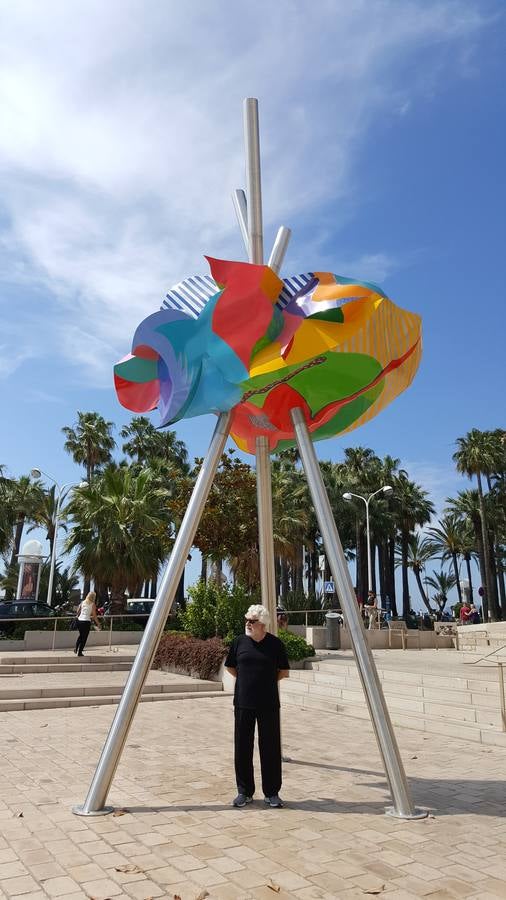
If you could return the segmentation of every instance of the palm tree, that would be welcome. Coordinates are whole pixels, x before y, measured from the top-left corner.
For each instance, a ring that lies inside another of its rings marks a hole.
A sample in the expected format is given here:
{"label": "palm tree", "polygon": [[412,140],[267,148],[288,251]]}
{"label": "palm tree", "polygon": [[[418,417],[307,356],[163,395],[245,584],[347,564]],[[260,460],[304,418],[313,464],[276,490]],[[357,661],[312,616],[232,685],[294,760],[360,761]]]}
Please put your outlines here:
{"label": "palm tree", "polygon": [[434,573],[434,575],[427,578],[427,584],[431,586],[437,592],[432,598],[438,606],[440,614],[443,612],[447,602],[449,591],[454,587],[456,582],[454,576],[441,571],[440,573]]}
{"label": "palm tree", "polygon": [[428,530],[428,534],[430,535],[435,553],[439,553],[442,563],[450,559],[452,562],[459,603],[462,603],[462,593],[459,575],[458,556],[464,553],[464,538],[461,525],[457,517],[450,514],[445,514],[438,522],[436,526],[432,527]]}
{"label": "palm tree", "polygon": [[129,439],[122,445],[123,452],[133,459],[140,465],[151,465],[154,460],[161,460],[170,464],[184,474],[188,474],[188,454],[184,442],[178,439],[175,432],[167,429],[157,430],[146,416],[133,417],[129,425],[123,427],[120,433],[121,437]]}
{"label": "palm tree", "polygon": [[497,621],[499,617],[496,586],[492,577],[488,526],[482,482],[482,475],[489,475],[493,472],[496,455],[495,441],[491,432],[482,432],[477,429],[472,429],[466,436],[457,439],[457,450],[453,455],[453,459],[456,464],[457,470],[471,478],[475,476],[477,480],[481,524],[485,574],[485,588],[489,613],[493,621]]}
{"label": "palm tree", "polygon": [[13,538],[14,512],[11,502],[12,492],[12,480],[5,475],[5,467],[0,464],[0,554],[5,554],[9,549]]}
{"label": "palm tree", "polygon": [[85,467],[86,471],[86,481],[90,481],[98,466],[106,464],[111,461],[111,455],[116,445],[112,435],[113,423],[105,420],[98,412],[78,412],[78,421],[71,427],[63,427],[62,431],[67,439],[63,447],[73,458],[76,463]]}
{"label": "palm tree", "polygon": [[407,562],[408,568],[413,571],[422,600],[430,614],[432,610],[429,599],[422,582],[421,573],[425,570],[427,563],[434,557],[434,546],[428,538],[421,538],[419,534],[415,533],[410,536],[408,540],[408,549]]}
{"label": "palm tree", "polygon": [[408,576],[408,550],[410,537],[417,526],[422,526],[429,522],[434,512],[434,506],[428,498],[427,492],[414,482],[411,481],[401,472],[392,479],[394,490],[391,501],[396,520],[400,546],[402,573],[403,605],[403,619],[408,620],[410,609],[410,604]]}
{"label": "palm tree", "polygon": [[[21,476],[20,478],[11,480],[9,485],[6,489],[7,501],[10,510],[9,514],[13,523],[13,532],[11,544],[11,556],[7,567],[9,572],[15,572],[17,564],[17,557],[20,551],[22,536],[26,522],[33,522],[35,518],[35,511],[40,506],[43,490],[40,482],[33,482],[29,476]],[[13,593],[11,589],[6,587],[6,599],[12,599]]]}
{"label": "palm tree", "polygon": [[86,486],[75,489],[68,510],[73,523],[66,545],[67,552],[76,552],[75,567],[88,579],[94,578],[97,584],[110,586],[114,608],[122,607],[125,590],[136,595],[139,586],[156,571],[171,547],[170,513],[168,507],[169,493],[158,485],[149,469],[138,473],[128,466],[109,466]]}

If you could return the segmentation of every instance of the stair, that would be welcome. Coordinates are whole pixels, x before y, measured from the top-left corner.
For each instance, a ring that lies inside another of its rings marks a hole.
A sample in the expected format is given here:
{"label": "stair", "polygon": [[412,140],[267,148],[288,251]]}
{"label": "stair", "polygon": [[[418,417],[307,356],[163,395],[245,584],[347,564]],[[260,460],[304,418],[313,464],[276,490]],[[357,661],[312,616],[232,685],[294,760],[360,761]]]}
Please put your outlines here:
{"label": "stair", "polygon": [[[112,658],[103,654],[87,654],[82,659],[70,654],[47,653],[6,655],[0,657],[0,712],[85,706],[94,706],[118,703],[134,658],[131,653],[119,653]],[[143,688],[141,702],[189,699],[224,696],[221,683],[191,678],[187,676],[151,670]]]}
{"label": "stair", "polygon": [[[374,657],[392,722],[395,725],[506,748],[506,732],[502,731],[498,677],[496,667],[476,669],[458,663],[450,668],[441,666],[435,672],[433,660],[428,661],[425,670],[419,655],[410,672],[405,655],[401,666],[396,668],[394,662],[386,663]],[[356,665],[349,656],[341,658],[323,659],[318,662],[307,662],[305,669],[290,671],[290,678],[281,682],[282,703],[286,705],[333,711],[357,718],[369,718],[369,713]]]}

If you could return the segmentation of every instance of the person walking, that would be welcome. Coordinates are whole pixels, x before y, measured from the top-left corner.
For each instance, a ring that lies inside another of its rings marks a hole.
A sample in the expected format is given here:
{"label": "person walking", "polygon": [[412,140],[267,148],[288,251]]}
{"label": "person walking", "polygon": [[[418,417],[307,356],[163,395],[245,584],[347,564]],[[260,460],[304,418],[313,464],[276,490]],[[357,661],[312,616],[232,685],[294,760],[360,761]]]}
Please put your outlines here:
{"label": "person walking", "polygon": [[266,631],[269,620],[269,612],[263,605],[251,605],[245,615],[245,634],[234,639],[225,662],[225,667],[236,679],[234,695],[235,730],[235,770],[238,794],[231,805],[240,808],[251,802],[255,792],[253,758],[255,723],[258,729],[258,740],[264,801],[269,807],[280,808],[284,805],[279,796],[282,782],[281,759],[280,710],[278,681],[289,676],[289,665],[284,645],[280,639]]}
{"label": "person walking", "polygon": [[368,592],[365,609],[368,616],[368,629],[370,630],[374,628],[379,621],[379,616],[378,607],[376,593],[372,590]]}
{"label": "person walking", "polygon": [[87,595],[78,608],[77,613],[77,621],[78,635],[74,651],[80,658],[84,655],[83,651],[86,645],[90,630],[92,619],[100,630],[100,625],[97,614],[95,602],[96,596],[95,592],[91,591]]}

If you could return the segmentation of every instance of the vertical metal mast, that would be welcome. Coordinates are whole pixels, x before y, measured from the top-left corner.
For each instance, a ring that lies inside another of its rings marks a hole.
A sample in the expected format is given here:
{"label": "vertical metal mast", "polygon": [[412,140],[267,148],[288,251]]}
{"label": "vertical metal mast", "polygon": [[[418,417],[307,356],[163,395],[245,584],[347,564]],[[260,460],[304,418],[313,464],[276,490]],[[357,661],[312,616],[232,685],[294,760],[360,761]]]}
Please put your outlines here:
{"label": "vertical metal mast", "polygon": [[[274,557],[270,452],[268,440],[264,435],[256,438],[256,468],[259,541],[260,575],[262,601],[269,611],[271,632],[277,634],[276,596]],[[244,120],[247,196],[248,247],[249,262],[260,265],[263,263],[263,233],[261,179],[258,109],[258,100],[248,97],[244,102]]]}

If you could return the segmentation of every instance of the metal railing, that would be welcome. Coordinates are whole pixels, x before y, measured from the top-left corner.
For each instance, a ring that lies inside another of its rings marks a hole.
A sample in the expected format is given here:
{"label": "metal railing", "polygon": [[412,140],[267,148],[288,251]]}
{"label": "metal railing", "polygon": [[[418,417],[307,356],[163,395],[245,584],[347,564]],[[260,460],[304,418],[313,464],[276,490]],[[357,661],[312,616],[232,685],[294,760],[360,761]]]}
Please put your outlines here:
{"label": "metal railing", "polygon": [[[66,615],[64,616],[44,617],[40,616],[34,617],[16,617],[0,618],[0,632],[3,632],[2,623],[6,623],[14,628],[19,624],[26,622],[30,622],[43,623],[47,622],[54,623],[52,634],[51,650],[55,650],[56,636],[58,629],[58,622],[68,622],[67,629],[60,630],[70,630],[70,623],[76,619],[76,615]],[[148,619],[151,613],[121,613],[112,615],[98,616],[103,622],[109,622],[109,632],[108,649],[111,650],[112,644],[113,623],[115,619]],[[9,640],[8,634],[6,635],[5,640]],[[27,629],[30,631],[35,631],[38,629]],[[43,631],[50,631],[44,627]],[[131,630],[124,633],[132,633]]]}

